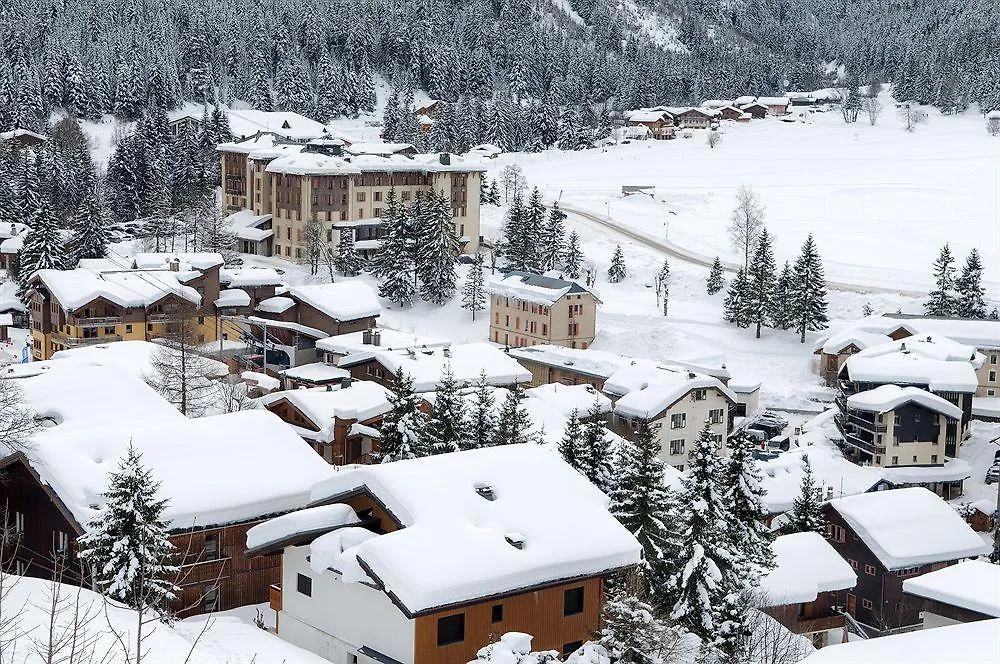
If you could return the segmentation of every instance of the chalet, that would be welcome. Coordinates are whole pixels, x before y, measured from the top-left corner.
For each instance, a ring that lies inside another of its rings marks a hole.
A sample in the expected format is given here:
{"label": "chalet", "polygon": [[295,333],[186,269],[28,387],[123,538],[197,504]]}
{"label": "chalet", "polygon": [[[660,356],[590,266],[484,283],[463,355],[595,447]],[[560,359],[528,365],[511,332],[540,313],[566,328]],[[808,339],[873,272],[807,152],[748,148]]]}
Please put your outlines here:
{"label": "chalet", "polygon": [[284,277],[272,268],[265,268],[225,267],[220,270],[220,286],[229,289],[238,289],[246,292],[250,299],[250,308],[254,307],[262,301],[271,297],[275,296],[277,289],[284,287]]}
{"label": "chalet", "polygon": [[30,456],[14,453],[0,461],[4,478],[0,485],[0,497],[21,537],[13,555],[19,573],[50,580],[55,558],[64,558],[67,580],[80,581],[77,540],[99,516],[109,472],[115,471],[130,445],[142,453],[143,461],[160,485],[159,495],[168,500],[162,515],[179,555],[178,597],[170,606],[183,616],[260,603],[266,599],[269,586],[280,579],[280,555],[252,559],[244,555],[244,538],[248,528],[269,518],[307,505],[309,484],[329,476],[330,468],[277,416],[258,409],[188,420],[138,377],[109,366],[79,365],[53,361],[49,369],[33,377],[17,379],[30,406],[51,423],[33,436]]}
{"label": "chalet", "polygon": [[[273,252],[273,243],[274,231],[272,225],[273,214],[256,214],[250,209],[241,209],[226,216],[224,221],[237,240],[235,249],[241,253],[256,255],[271,256]],[[245,198],[236,193],[236,198]]]}
{"label": "chalet", "polygon": [[636,110],[626,114],[626,127],[644,127],[648,129],[648,135],[657,140],[667,140],[675,138],[674,117],[667,111]]}
{"label": "chalet", "polygon": [[311,508],[263,524],[247,533],[248,555],[282,553],[282,582],[271,598],[279,636],[336,662],[420,664],[466,664],[495,636],[510,631],[530,632],[538,649],[572,653],[599,628],[606,578],[641,561],[641,546],[607,511],[607,498],[551,451],[536,445],[509,445],[344,470],[313,486]]}
{"label": "chalet", "polygon": [[732,121],[738,121],[745,122],[750,120],[751,116],[742,110],[731,105],[728,105],[713,109],[721,120]]}
{"label": "chalet", "polygon": [[703,101],[700,105],[701,108],[710,109],[720,109],[726,107],[734,106],[733,100],[710,99]]}
{"label": "chalet", "polygon": [[183,133],[194,132],[198,130],[200,126],[201,118],[200,112],[188,110],[176,110],[167,113],[167,124],[169,133],[174,136]]}
{"label": "chalet", "polygon": [[283,389],[288,390],[315,387],[338,386],[342,384],[345,378],[350,378],[350,373],[346,370],[326,362],[320,361],[288,368],[279,372]]}
{"label": "chalet", "polygon": [[[951,402],[923,389],[887,384],[871,390],[860,392],[838,400],[840,411],[834,419],[842,436],[847,457],[855,462],[889,470],[886,477],[896,486],[923,485],[948,500],[961,496],[963,480],[971,476],[972,468],[967,462],[946,456],[949,432],[954,437],[962,416],[962,410]],[[954,451],[957,442],[953,440],[951,446]]]}
{"label": "chalet", "polygon": [[29,280],[33,355],[36,360],[48,359],[54,353],[63,349],[130,339],[149,340],[178,334],[183,320],[190,324],[190,342],[198,345],[218,340],[217,302],[220,293],[219,270],[223,262],[222,255],[211,253],[193,254],[138,254],[132,264],[123,265],[110,259],[85,260],[74,270],[39,270]]}
{"label": "chalet", "polygon": [[642,420],[651,423],[660,446],[663,461],[683,472],[690,451],[707,421],[711,426],[715,443],[720,454],[727,453],[726,441],[733,428],[736,402],[735,395],[716,378],[676,367],[672,368],[644,365],[634,365],[617,371],[609,377],[603,390],[615,399],[612,427],[618,435],[630,437]]}
{"label": "chalet", "polygon": [[283,369],[317,361],[316,341],[329,336],[361,331],[372,328],[381,311],[381,306],[372,288],[357,280],[343,282],[291,287],[286,293],[263,300],[256,306],[255,315],[247,318],[253,340],[259,354],[249,358],[261,365],[265,364],[261,351],[265,337],[267,346],[266,365]]}
{"label": "chalet", "polygon": [[492,144],[480,144],[469,149],[467,155],[483,158],[494,159],[504,152],[503,150],[497,146]]}
{"label": "chalet", "polygon": [[450,345],[449,341],[396,330],[384,327],[377,327],[361,331],[331,336],[316,342],[317,351],[322,352],[324,361],[329,364],[336,365],[342,357],[356,353],[377,349],[395,351],[407,351],[411,349],[421,351]]}
{"label": "chalet", "polygon": [[839,592],[852,590],[857,583],[857,575],[853,569],[821,535],[810,531],[778,536],[771,544],[775,557],[775,567],[761,579],[760,587],[762,610],[776,619],[793,633],[805,636],[818,648],[826,646],[832,630],[845,630],[845,616],[837,610]]}
{"label": "chalet", "polygon": [[490,300],[490,340],[496,343],[516,347],[549,344],[585,349],[592,343],[596,333],[596,313],[600,300],[593,292],[576,282],[524,272],[513,271],[489,284]]}
{"label": "chalet", "polygon": [[[9,274],[15,274],[17,267],[17,257],[23,242],[23,238],[10,242],[7,241],[17,237],[23,233],[30,230],[28,226],[19,222],[12,222],[8,224],[0,224],[0,270],[7,270]],[[3,247],[6,242],[6,248]]]}
{"label": "chalet", "polygon": [[391,410],[390,393],[387,389],[371,381],[352,381],[347,377],[338,387],[298,389],[269,393],[260,399],[261,404],[291,426],[327,463],[339,466],[371,462],[371,452],[376,451],[379,438],[378,429],[385,413]]}
{"label": "chalet", "polygon": [[912,599],[921,610],[923,630],[942,626],[1000,618],[1000,567],[985,560],[968,560],[952,566],[907,579],[903,583],[903,590],[907,599]]}
{"label": "chalet", "polygon": [[757,102],[753,102],[746,105],[739,107],[744,113],[748,113],[754,119],[764,119],[768,114],[768,107],[761,103]]}
{"label": "chalet", "polygon": [[777,116],[781,116],[787,114],[790,101],[787,97],[759,97],[755,103],[766,107],[768,115]]}
{"label": "chalet", "polygon": [[675,124],[679,127],[684,128],[708,128],[719,119],[719,113],[714,110],[695,108],[683,108],[681,109],[676,109],[672,112]]}
{"label": "chalet", "polygon": [[950,566],[963,559],[987,553],[991,550],[948,504],[925,488],[914,487],[874,492],[831,500],[823,508],[828,538],[835,549],[847,560],[858,576],[858,584],[853,590],[840,592],[838,603],[871,635],[882,635],[919,625],[920,605],[904,595],[902,580]]}
{"label": "chalet", "polygon": [[966,520],[976,532],[993,532],[996,525],[997,503],[994,499],[975,500],[967,507]]}
{"label": "chalet", "polygon": [[405,373],[413,382],[413,390],[418,393],[436,391],[445,368],[450,367],[459,386],[467,387],[475,385],[484,373],[489,385],[496,387],[512,387],[530,382],[531,374],[496,346],[485,343],[468,343],[424,350],[409,349],[402,351],[374,349],[348,355],[339,361],[340,368],[347,369],[355,380],[371,380],[391,389],[400,373]]}
{"label": "chalet", "polygon": [[430,99],[424,102],[414,104],[414,114],[418,116],[423,115],[433,120],[437,118],[447,103],[439,100]]}
{"label": "chalet", "polygon": [[50,139],[46,136],[23,128],[18,128],[8,131],[0,132],[0,143],[12,145],[16,148],[34,147],[46,143]]}

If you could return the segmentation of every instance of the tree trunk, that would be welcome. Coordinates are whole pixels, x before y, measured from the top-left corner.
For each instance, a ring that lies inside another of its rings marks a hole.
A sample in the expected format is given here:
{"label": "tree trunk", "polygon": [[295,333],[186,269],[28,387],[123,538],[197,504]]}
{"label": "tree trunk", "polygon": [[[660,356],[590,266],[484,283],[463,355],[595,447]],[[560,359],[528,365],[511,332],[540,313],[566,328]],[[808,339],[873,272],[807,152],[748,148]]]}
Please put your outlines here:
{"label": "tree trunk", "polygon": [[756,327],[756,338],[760,339],[761,335],[761,322],[757,320]]}

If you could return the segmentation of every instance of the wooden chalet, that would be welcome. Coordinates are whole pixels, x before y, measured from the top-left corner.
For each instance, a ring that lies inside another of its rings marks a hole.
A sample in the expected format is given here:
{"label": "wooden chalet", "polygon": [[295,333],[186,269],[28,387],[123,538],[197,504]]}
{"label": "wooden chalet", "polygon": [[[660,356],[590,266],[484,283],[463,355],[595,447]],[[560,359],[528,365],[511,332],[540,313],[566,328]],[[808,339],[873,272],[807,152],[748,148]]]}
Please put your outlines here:
{"label": "wooden chalet", "polygon": [[923,629],[933,628],[1000,618],[1000,567],[985,560],[969,560],[903,581],[903,590],[908,601],[912,601],[921,609]]}
{"label": "wooden chalet", "polygon": [[745,113],[749,113],[753,119],[764,119],[768,114],[768,107],[758,102],[754,102],[741,107],[741,110]]}

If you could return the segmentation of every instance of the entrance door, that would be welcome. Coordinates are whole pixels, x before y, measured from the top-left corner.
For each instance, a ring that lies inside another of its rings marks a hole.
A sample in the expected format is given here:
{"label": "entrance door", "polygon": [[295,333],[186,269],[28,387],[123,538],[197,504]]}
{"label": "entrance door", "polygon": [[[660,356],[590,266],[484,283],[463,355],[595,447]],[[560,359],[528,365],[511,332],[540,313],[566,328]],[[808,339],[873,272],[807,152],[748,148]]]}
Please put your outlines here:
{"label": "entrance door", "polygon": [[857,603],[856,596],[849,593],[847,596],[847,613],[851,615],[852,617],[856,617],[856,607]]}

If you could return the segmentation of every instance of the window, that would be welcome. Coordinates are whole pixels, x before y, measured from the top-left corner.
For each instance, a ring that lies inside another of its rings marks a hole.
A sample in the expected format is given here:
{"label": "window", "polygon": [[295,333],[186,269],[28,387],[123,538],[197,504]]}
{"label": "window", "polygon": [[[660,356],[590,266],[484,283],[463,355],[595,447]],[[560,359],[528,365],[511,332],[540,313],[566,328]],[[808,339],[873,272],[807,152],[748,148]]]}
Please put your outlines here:
{"label": "window", "polygon": [[366,193],[364,192],[357,192],[357,202],[365,202],[366,200]]}
{"label": "window", "polygon": [[55,553],[62,555],[66,554],[68,552],[69,544],[68,536],[65,532],[59,531],[54,532],[54,549]]}
{"label": "window", "polygon": [[302,574],[297,574],[297,591],[302,594],[311,597],[312,591],[312,579],[309,577]]}
{"label": "window", "polygon": [[204,553],[203,560],[208,561],[219,559],[219,535],[217,534],[210,534],[205,537]]}
{"label": "window", "polygon": [[913,463],[917,463],[918,459],[918,457],[917,455],[913,455],[912,460]]}
{"label": "window", "polygon": [[990,364],[995,366],[998,362],[998,355],[996,354],[991,354],[990,357]]}
{"label": "window", "polygon": [[891,465],[898,465],[898,456],[893,456],[891,459]]}
{"label": "window", "polygon": [[679,464],[681,465],[675,465],[674,468],[679,471],[682,472],[684,471],[684,464]]}
{"label": "window", "polygon": [[707,389],[699,389],[694,391],[694,401],[707,400]]}
{"label": "window", "polygon": [[997,378],[997,372],[994,370],[990,370],[988,374],[988,381],[991,382],[996,382]]}
{"label": "window", "polygon": [[19,534],[24,532],[25,517],[24,513],[20,512],[15,512],[15,532]]}
{"label": "window", "polygon": [[857,570],[858,566],[858,564],[856,560],[850,559],[848,561],[851,566],[854,570]]}
{"label": "window", "polygon": [[200,325],[204,325],[205,321],[205,320],[204,316],[199,316],[198,319],[198,324]]}
{"label": "window", "polygon": [[[382,192],[378,191],[377,191],[373,193],[373,201],[378,202],[382,201]],[[378,178],[375,179],[378,180]],[[375,183],[378,184],[378,182]]]}
{"label": "window", "polygon": [[843,528],[838,525],[832,524],[828,524],[827,529],[829,539],[836,542],[845,542],[845,532]]}
{"label": "window", "polygon": [[204,610],[207,612],[211,612],[217,610],[218,596],[218,586],[212,586],[206,588],[203,592],[203,600]]}
{"label": "window", "polygon": [[671,440],[669,443],[670,454],[672,455],[683,454],[685,451],[685,439],[678,439],[676,440]]}
{"label": "window", "polygon": [[437,644],[439,647],[464,641],[464,613],[454,615],[440,618],[439,617],[437,625]]}
{"label": "window", "polygon": [[130,324],[126,324],[125,328],[125,332],[128,334],[132,333],[132,325]]}
{"label": "window", "polygon": [[871,600],[867,599],[862,599],[862,607],[865,609],[871,610],[873,606]]}
{"label": "window", "polygon": [[287,240],[291,240],[291,228],[290,226],[286,228],[286,238]]}
{"label": "window", "polygon": [[575,641],[573,642],[567,643],[562,646],[562,653],[563,657],[567,657],[572,654],[578,650],[582,647],[583,643],[582,641]]}
{"label": "window", "polygon": [[864,570],[866,575],[867,574],[873,576],[875,576],[876,571],[874,566],[867,564],[866,563]]}
{"label": "window", "polygon": [[113,326],[108,327],[107,325],[104,329],[104,334],[107,335],[114,335],[116,332],[116,328]]}
{"label": "window", "polygon": [[564,591],[564,616],[576,615],[582,613],[584,608],[584,587],[580,587],[568,589]]}
{"label": "window", "polygon": [[685,428],[686,424],[686,413],[680,413],[671,415],[671,422],[670,429],[676,429]]}
{"label": "window", "polygon": [[714,424],[718,424],[723,422],[725,414],[724,409],[711,409],[709,412],[709,419],[710,423]]}
{"label": "window", "polygon": [[494,604],[491,609],[491,623],[498,623],[503,621],[503,604]]}

